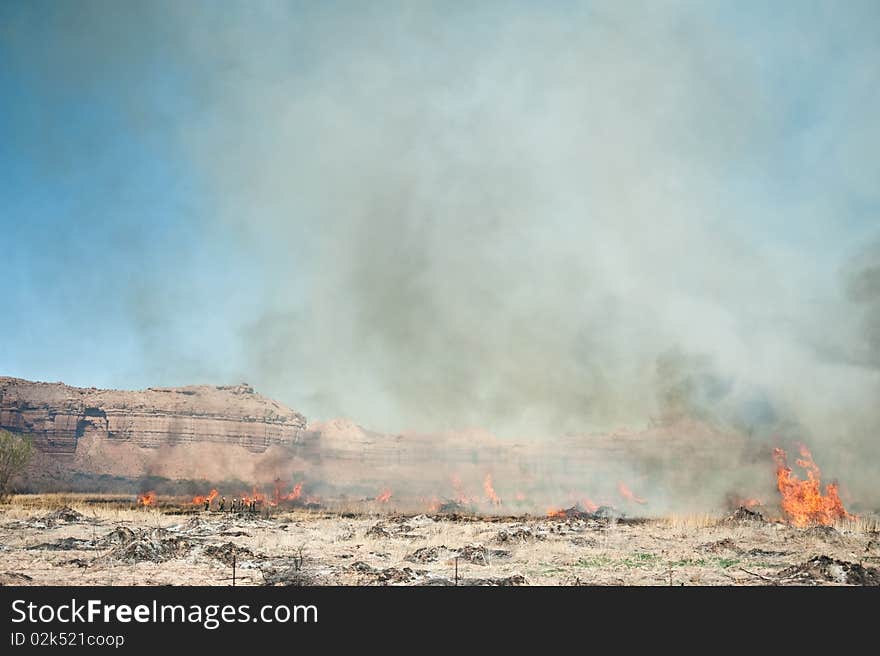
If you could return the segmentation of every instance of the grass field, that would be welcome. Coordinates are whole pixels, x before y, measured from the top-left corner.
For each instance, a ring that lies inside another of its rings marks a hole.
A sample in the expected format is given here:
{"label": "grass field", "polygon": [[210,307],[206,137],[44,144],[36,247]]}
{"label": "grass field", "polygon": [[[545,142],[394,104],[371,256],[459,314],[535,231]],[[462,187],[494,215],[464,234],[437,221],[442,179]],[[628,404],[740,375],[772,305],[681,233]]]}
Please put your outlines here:
{"label": "grass field", "polygon": [[763,585],[869,583],[880,582],[880,540],[877,517],[858,517],[830,527],[795,528],[779,521],[742,521],[711,515],[692,515],[653,519],[551,519],[544,517],[490,518],[384,514],[366,512],[288,509],[256,514],[204,511],[182,502],[165,501],[156,507],[138,507],[133,497],[116,495],[50,494],[16,496],[0,508],[0,583],[28,585],[132,584],[137,585],[232,585],[234,556],[236,585],[290,584],[381,585],[492,585]]}

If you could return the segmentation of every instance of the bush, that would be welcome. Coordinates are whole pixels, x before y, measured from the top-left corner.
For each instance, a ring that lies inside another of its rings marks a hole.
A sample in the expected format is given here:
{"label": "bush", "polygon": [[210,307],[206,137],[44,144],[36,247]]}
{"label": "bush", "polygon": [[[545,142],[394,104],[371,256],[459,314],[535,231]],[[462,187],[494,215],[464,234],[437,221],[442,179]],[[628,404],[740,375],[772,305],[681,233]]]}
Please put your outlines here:
{"label": "bush", "polygon": [[33,454],[33,445],[31,439],[0,429],[0,501],[4,500],[9,495],[13,479],[26,468]]}

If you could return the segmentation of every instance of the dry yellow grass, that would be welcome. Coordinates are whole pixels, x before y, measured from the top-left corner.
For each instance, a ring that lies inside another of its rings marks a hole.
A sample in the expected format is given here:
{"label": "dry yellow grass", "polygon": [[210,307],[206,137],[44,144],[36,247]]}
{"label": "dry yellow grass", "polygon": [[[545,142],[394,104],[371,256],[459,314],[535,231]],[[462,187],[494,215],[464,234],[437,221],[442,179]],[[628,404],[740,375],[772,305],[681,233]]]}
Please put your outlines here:
{"label": "dry yellow grass", "polygon": [[662,520],[669,528],[676,529],[685,529],[690,530],[716,526],[724,519],[722,517],[708,513],[692,513],[690,514],[673,514]]}
{"label": "dry yellow grass", "polygon": [[[204,534],[196,543],[220,545],[229,542],[264,559],[285,559],[303,549],[313,572],[325,583],[363,584],[377,581],[372,571],[411,569],[417,577],[453,577],[454,560],[444,555],[431,562],[411,562],[406,558],[420,548],[444,546],[454,551],[474,543],[490,550],[487,564],[459,561],[459,576],[473,578],[524,575],[531,584],[553,585],[577,583],[655,585],[764,584],[781,569],[820,554],[868,565],[880,562],[876,536],[877,517],[862,517],[844,521],[833,531],[804,530],[775,522],[730,522],[718,514],[684,514],[640,523],[564,522],[544,518],[498,521],[434,521],[428,518],[409,519],[406,530],[394,532],[404,518],[375,515],[347,515],[304,509],[278,511],[269,520],[218,512],[166,515],[162,508],[137,508],[130,499],[101,495],[23,495],[0,507],[0,548],[4,548],[2,570],[25,573],[37,584],[228,584],[229,568],[197,548],[186,556],[162,563],[107,563],[99,558],[108,550],[41,550],[34,547],[68,538],[99,540],[119,526],[138,528],[185,526],[195,516],[207,526],[220,526],[216,534]],[[23,525],[14,521],[38,516],[67,505],[82,513],[89,521],[44,528]],[[523,540],[500,540],[499,532],[513,530],[517,524],[528,528],[533,535]],[[260,584],[262,579],[258,569],[243,562],[240,583]],[[391,528],[392,538],[370,531],[378,522]],[[68,564],[77,559],[90,563],[85,566]],[[367,569],[350,567],[355,562],[366,563]],[[491,555],[492,550],[508,552],[500,556]]]}
{"label": "dry yellow grass", "polygon": [[852,516],[835,522],[833,526],[837,531],[867,534],[875,534],[880,533],[880,520],[876,516],[868,515],[861,515],[859,516]]}
{"label": "dry yellow grass", "polygon": [[29,495],[13,495],[3,507],[4,516],[10,519],[22,519],[68,507],[90,518],[118,522],[135,522],[146,521],[151,525],[167,525],[174,522],[175,518],[162,512],[161,508],[138,506],[134,495],[61,493],[48,493]]}

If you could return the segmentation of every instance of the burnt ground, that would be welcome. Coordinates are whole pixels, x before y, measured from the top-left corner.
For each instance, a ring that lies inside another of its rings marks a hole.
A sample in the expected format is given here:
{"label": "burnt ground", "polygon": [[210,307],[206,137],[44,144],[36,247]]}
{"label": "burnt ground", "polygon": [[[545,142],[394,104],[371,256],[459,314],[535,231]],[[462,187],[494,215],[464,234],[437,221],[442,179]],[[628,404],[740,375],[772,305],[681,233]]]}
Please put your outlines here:
{"label": "burnt ground", "polygon": [[231,585],[233,558],[237,585],[455,585],[456,561],[460,585],[880,585],[880,536],[875,518],[864,518],[834,527],[798,528],[742,513],[726,517],[697,516],[639,520],[581,514],[558,517],[505,517],[483,518],[464,515],[372,515],[301,510],[281,511],[270,516],[173,509],[140,509],[80,499],[63,508],[18,497],[12,505],[0,506],[0,585]]}

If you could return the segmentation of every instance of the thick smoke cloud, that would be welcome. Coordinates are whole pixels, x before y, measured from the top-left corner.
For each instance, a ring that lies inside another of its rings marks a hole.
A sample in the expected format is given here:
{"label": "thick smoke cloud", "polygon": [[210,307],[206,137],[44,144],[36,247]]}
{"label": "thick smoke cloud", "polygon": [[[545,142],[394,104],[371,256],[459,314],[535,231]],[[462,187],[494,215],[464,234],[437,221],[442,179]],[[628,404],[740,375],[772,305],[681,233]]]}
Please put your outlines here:
{"label": "thick smoke cloud", "polygon": [[[319,414],[341,411],[379,424],[473,424],[565,430],[644,419],[667,411],[669,377],[691,371],[688,402],[709,408],[723,402],[778,406],[799,395],[803,372],[846,366],[818,353],[816,322],[838,339],[819,302],[834,303],[844,284],[836,270],[811,263],[784,239],[769,239],[735,194],[753,176],[770,175],[784,121],[745,44],[726,37],[697,11],[659,5],[655,8],[601,6],[572,21],[535,9],[512,19],[496,11],[444,20],[431,9],[367,13],[344,22],[345,30],[321,32],[320,56],[301,69],[284,58],[286,41],[255,42],[246,30],[228,36],[221,49],[235,54],[235,73],[222,77],[220,105],[187,136],[197,162],[227,203],[224,226],[247,233],[255,251],[268,248],[266,306],[242,332],[249,355],[266,378],[315,392]],[[831,287],[827,297],[806,285]]]}
{"label": "thick smoke cloud", "polygon": [[[192,251],[216,247],[223,285],[186,283],[170,296],[164,281],[138,289],[134,322],[142,328],[144,355],[174,383],[210,376],[240,377],[316,419],[344,415],[381,430],[444,430],[478,425],[503,434],[551,435],[634,425],[669,416],[691,416],[750,433],[760,440],[804,440],[833,471],[866,460],[878,464],[880,315],[877,249],[865,253],[859,241],[875,232],[880,123],[868,108],[877,105],[877,6],[788,5],[768,14],[758,6],[652,2],[533,5],[482,3],[476,9],[429,3],[351,4],[344,7],[262,3],[216,8],[191,2],[160,7],[164,54],[188,75],[187,99],[173,128],[175,150],[195,179],[193,194],[203,206]],[[222,360],[177,337],[192,328],[186,313],[198,312],[225,350]],[[144,21],[115,13],[113,34],[137,33]],[[869,478],[854,476],[848,484],[868,493]]]}

